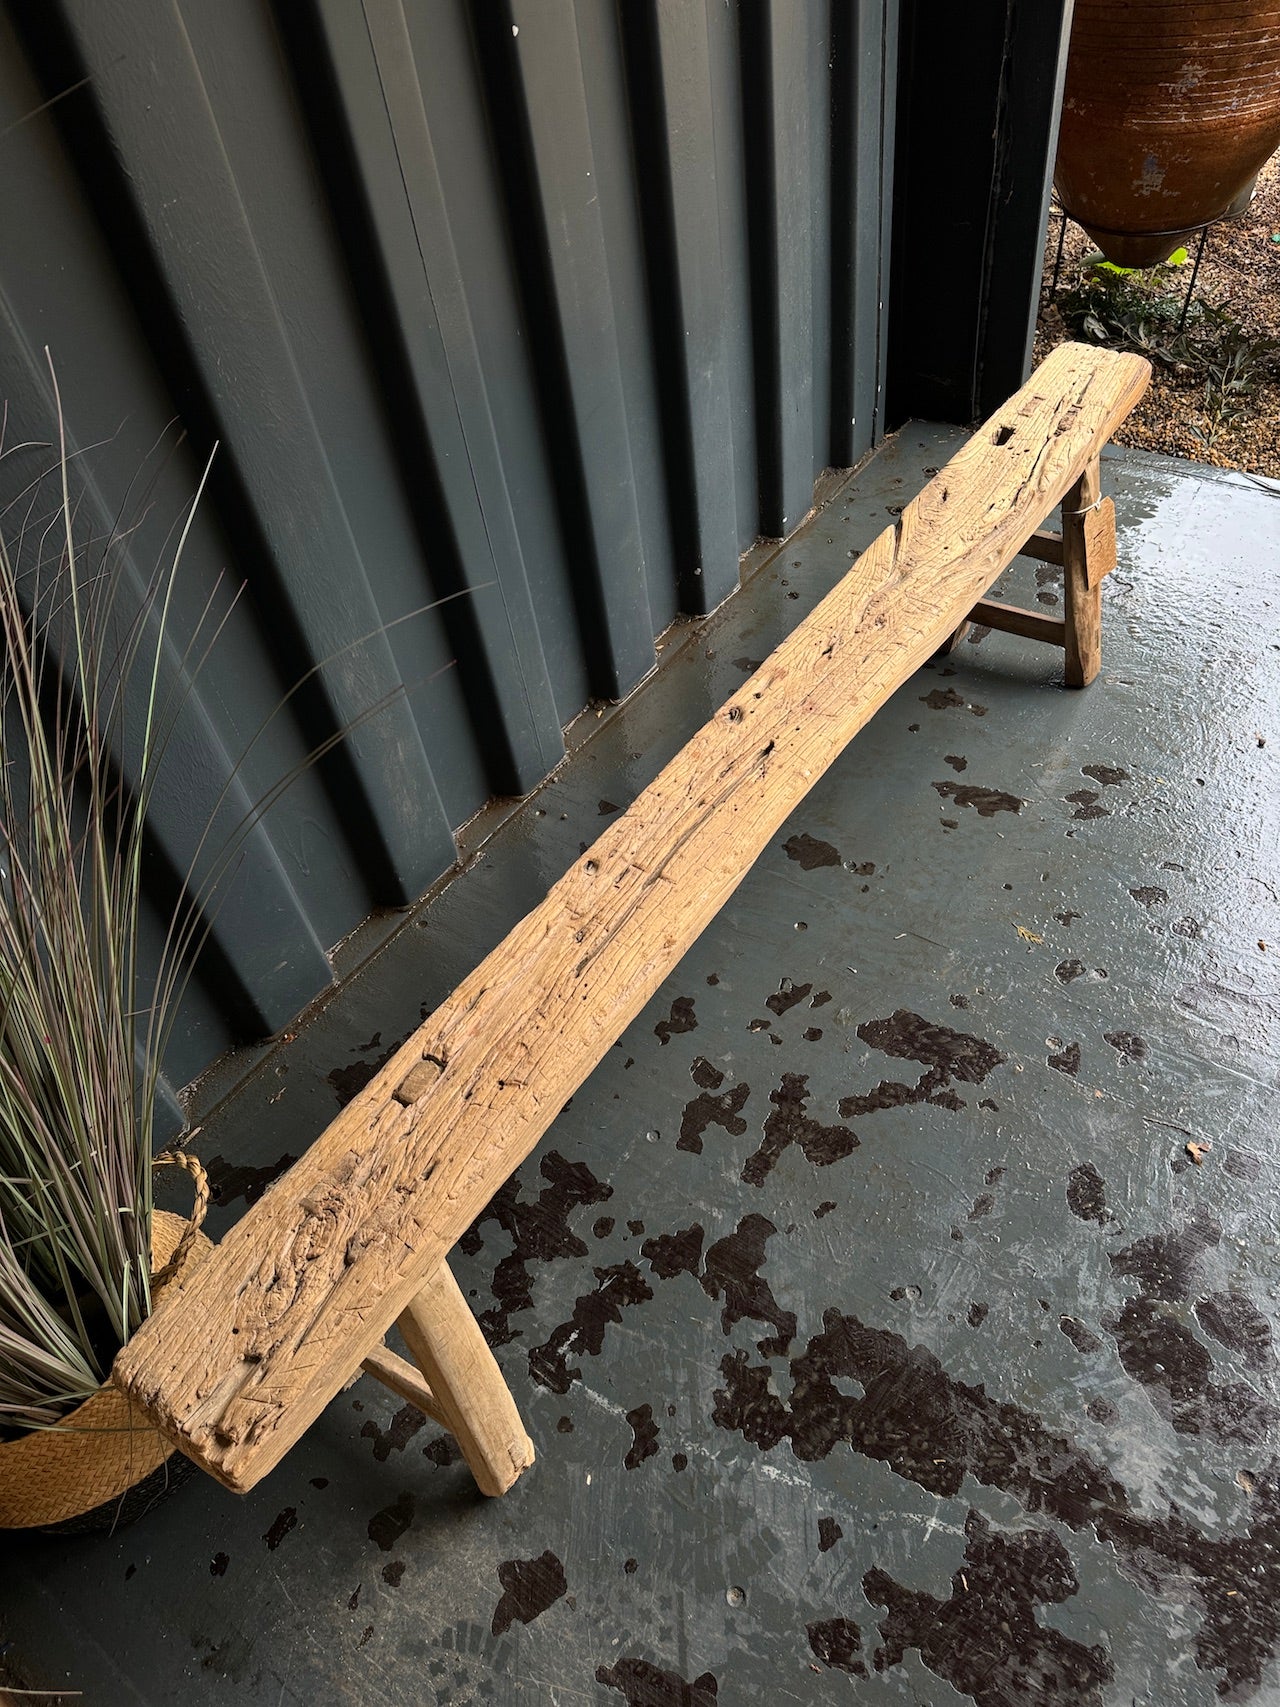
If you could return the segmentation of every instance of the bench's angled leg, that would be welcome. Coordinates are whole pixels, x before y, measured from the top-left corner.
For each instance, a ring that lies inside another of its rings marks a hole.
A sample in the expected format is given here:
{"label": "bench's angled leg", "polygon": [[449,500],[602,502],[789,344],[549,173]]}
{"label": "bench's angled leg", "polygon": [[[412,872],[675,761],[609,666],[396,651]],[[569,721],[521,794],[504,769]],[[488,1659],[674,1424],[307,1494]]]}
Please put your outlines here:
{"label": "bench's angled leg", "polygon": [[[1062,502],[1062,544],[1064,579],[1065,633],[1065,682],[1070,687],[1085,687],[1095,679],[1101,666],[1101,580],[1106,571],[1100,563],[1090,564],[1090,516],[1100,500],[1100,459],[1093,458]],[[1113,525],[1108,506],[1108,521]]]}
{"label": "bench's angled leg", "polygon": [[427,1381],[440,1419],[455,1437],[482,1493],[490,1495],[504,1494],[533,1462],[534,1450],[507,1385],[475,1319],[447,1264],[441,1266],[399,1317],[397,1325],[411,1356]]}
{"label": "bench's angled leg", "polygon": [[963,641],[969,633],[971,624],[967,618],[951,633],[934,654],[935,658],[942,658],[953,652]]}

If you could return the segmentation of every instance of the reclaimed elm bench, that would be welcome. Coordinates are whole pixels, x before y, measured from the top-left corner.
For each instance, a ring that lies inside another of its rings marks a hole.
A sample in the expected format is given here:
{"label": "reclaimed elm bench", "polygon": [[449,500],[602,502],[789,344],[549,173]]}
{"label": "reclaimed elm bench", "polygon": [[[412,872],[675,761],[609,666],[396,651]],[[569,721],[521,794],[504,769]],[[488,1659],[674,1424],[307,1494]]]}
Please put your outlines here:
{"label": "reclaimed elm bench", "polygon": [[[253,1487],[362,1367],[453,1433],[482,1491],[504,1493],[535,1456],[512,1396],[446,1261],[451,1248],[724,903],[790,813],[891,693],[974,620],[1063,647],[1067,684],[1084,687],[1100,668],[1100,580],[1115,562],[1113,507],[1099,495],[1099,453],[1145,390],[1151,370],[1141,358],[1070,344],[1055,349],[1024,387],[975,434],[733,696],[442,1005],[200,1264],[178,1279],[116,1360],[112,1377],[131,1402],[210,1475],[238,1492]],[[1060,619],[983,598],[1010,560],[1024,551],[1063,565],[1064,613]],[[413,1362],[382,1344],[395,1323]],[[1036,531],[1061,503],[1061,534]]]}

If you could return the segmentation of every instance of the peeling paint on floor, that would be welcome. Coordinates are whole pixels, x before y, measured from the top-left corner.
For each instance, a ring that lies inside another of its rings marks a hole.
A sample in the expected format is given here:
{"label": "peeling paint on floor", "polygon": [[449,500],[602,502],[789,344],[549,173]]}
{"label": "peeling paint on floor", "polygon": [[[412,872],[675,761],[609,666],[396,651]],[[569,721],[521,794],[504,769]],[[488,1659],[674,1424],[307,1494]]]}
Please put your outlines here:
{"label": "peeling paint on floor", "polygon": [[[1280,1287],[1276,1117],[1277,879],[1280,493],[1259,482],[1130,452],[1104,463],[1121,528],[1120,566],[1105,591],[1103,674],[1085,694],[1061,689],[1061,654],[983,628],[902,688],[796,812],[747,880],[460,1244],[453,1267],[505,1369],[539,1452],[536,1467],[500,1502],[478,1496],[450,1438],[368,1378],[340,1396],[280,1468],[243,1500],[197,1477],[137,1526],[112,1537],[13,1540],[0,1562],[0,1640],[32,1683],[82,1691],[85,1704],[626,1703],[631,1707],[967,1702],[986,1707],[1181,1707],[1280,1700],[1280,1402],[1274,1332]],[[952,430],[913,425],[888,446],[625,706],[333,1000],[205,1118],[196,1144],[212,1168],[215,1234],[260,1195],[406,1035],[753,668],[961,439]],[[1060,607],[1060,574],[1020,559],[997,593]]]}

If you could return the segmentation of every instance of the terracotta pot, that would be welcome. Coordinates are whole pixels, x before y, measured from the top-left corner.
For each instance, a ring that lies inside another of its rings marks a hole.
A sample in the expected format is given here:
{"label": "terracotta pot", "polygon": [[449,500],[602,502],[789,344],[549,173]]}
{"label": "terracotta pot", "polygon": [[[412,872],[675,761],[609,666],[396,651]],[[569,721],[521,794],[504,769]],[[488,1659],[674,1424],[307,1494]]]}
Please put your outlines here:
{"label": "terracotta pot", "polygon": [[1280,143],[1280,0],[1076,0],[1055,176],[1059,202],[1116,265],[1146,267],[1163,260],[1203,226],[1244,210],[1253,178]]}
{"label": "terracotta pot", "polygon": [[[65,1531],[110,1529],[139,1516],[194,1469],[116,1387],[108,1382],[53,1427],[31,1431],[0,1445],[0,1530],[26,1528]],[[170,1262],[189,1223],[181,1217],[158,1209],[152,1215],[152,1266],[157,1272]],[[182,1262],[181,1273],[213,1247],[204,1235],[197,1232]]]}

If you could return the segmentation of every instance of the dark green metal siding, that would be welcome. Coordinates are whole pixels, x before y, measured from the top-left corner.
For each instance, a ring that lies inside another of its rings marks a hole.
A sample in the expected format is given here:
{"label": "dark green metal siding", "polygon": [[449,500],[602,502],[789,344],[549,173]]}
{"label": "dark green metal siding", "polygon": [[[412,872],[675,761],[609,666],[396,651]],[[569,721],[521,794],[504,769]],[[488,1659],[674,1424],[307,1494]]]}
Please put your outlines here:
{"label": "dark green metal siding", "polygon": [[[821,469],[857,459],[877,437],[883,377],[885,272],[897,0],[625,0],[10,0],[0,11],[0,390],[9,403],[8,442],[50,439],[53,417],[44,345],[54,354],[72,450],[85,450],[81,520],[104,536],[122,506],[136,520],[138,561],[159,550],[215,442],[218,449],[184,562],[180,622],[200,609],[219,577],[245,588],[181,722],[168,784],[152,815],[157,918],[213,815],[219,838],[313,747],[354,722],[352,736],[274,804],[235,862],[171,1061],[175,1081],[191,1076],[230,1042],[276,1030],[331,978],[328,950],[372,910],[412,900],[455,860],[454,830],[495,794],[527,791],[559,760],[563,727],[591,698],[623,695],[654,666],[654,637],[678,615],[709,611],[736,586],[740,553],[799,522]],[[290,684],[314,669],[306,687],[233,767]],[[31,450],[3,465],[12,482],[48,453]]]}

